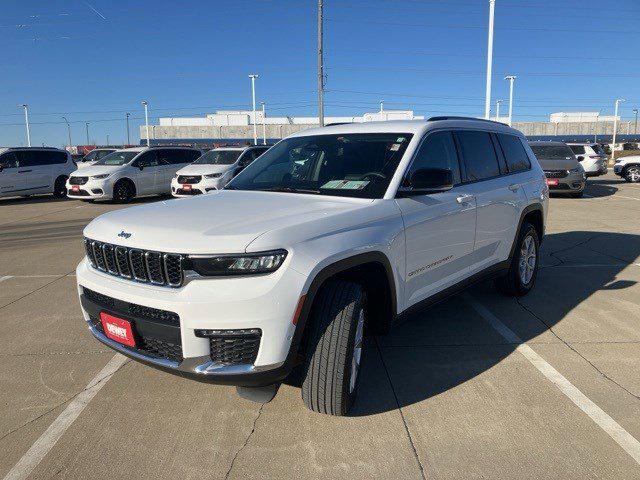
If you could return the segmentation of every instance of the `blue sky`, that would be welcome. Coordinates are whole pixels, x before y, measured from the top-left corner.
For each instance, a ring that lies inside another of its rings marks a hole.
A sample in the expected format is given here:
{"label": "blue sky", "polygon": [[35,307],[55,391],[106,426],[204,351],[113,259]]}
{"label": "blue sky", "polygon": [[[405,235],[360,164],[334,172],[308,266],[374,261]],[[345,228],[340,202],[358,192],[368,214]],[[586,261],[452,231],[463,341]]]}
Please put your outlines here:
{"label": "blue sky", "polygon": [[[163,1],[71,0],[4,0],[1,24],[3,69],[0,79],[0,145],[20,145],[26,141],[20,103],[30,104],[32,144],[65,145],[67,133],[62,114],[71,120],[73,143],[86,143],[85,122],[90,122],[90,139],[104,144],[108,133],[112,144],[125,140],[125,112],[131,112],[132,143],[138,143],[138,126],[143,123],[142,99],[148,99],[153,124],[159,116],[193,116],[221,109],[250,108],[250,73],[257,72],[257,101],[265,101],[268,115],[311,115],[316,113],[316,0]],[[484,102],[488,0],[325,0],[326,113],[330,115],[355,115],[377,110],[382,98],[387,109],[413,109],[419,114],[483,114]],[[515,120],[545,120],[552,111],[600,110],[611,115],[615,97],[628,98],[620,113],[632,119],[632,109],[640,105],[640,66],[639,39],[640,5],[637,0],[611,0],[605,3],[594,0],[497,0],[493,98],[508,99],[507,73],[517,74]]]}

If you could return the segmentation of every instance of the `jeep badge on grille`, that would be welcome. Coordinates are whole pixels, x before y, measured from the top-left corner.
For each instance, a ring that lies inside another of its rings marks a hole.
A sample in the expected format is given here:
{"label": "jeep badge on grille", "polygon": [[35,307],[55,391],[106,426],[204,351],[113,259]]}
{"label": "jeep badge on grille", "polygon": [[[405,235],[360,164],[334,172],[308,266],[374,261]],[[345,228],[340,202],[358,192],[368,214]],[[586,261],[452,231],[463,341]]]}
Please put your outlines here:
{"label": "jeep badge on grille", "polygon": [[131,237],[132,235],[131,233],[125,232],[123,229],[118,235],[118,237],[121,237],[127,239]]}

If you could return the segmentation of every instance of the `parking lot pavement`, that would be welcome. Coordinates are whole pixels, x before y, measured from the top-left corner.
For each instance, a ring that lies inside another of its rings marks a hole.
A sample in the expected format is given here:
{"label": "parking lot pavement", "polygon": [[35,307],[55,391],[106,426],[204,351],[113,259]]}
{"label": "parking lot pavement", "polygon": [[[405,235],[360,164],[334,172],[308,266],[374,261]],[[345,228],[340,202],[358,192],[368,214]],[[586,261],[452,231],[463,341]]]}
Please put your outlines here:
{"label": "parking lot pavement", "polygon": [[517,300],[498,294],[488,282],[412,316],[386,336],[368,339],[361,388],[352,415],[342,419],[307,412],[297,388],[284,384],[273,401],[263,406],[237,398],[233,388],[194,383],[126,360],[113,375],[103,377],[99,390],[55,443],[51,441],[51,427],[84,393],[87,385],[115,355],[91,338],[84,325],[77,303],[73,271],[82,254],[81,233],[83,226],[100,213],[120,206],[74,202],[0,201],[0,366],[0,475],[4,478],[19,461],[27,462],[33,478],[319,478],[640,478],[640,347],[640,188],[608,176],[590,179],[585,199],[552,198],[538,284],[528,296]]}

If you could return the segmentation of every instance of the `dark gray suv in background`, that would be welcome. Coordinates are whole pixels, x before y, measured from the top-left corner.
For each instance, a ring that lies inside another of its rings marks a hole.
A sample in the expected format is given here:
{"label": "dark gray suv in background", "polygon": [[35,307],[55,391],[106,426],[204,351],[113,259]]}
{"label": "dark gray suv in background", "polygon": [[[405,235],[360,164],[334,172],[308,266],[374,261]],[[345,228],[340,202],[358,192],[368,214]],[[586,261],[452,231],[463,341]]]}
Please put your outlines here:
{"label": "dark gray suv in background", "polygon": [[550,193],[567,193],[576,198],[582,197],[586,182],[586,174],[584,169],[577,159],[571,148],[566,144],[561,142],[545,141],[528,142],[531,148],[535,154],[545,174]]}

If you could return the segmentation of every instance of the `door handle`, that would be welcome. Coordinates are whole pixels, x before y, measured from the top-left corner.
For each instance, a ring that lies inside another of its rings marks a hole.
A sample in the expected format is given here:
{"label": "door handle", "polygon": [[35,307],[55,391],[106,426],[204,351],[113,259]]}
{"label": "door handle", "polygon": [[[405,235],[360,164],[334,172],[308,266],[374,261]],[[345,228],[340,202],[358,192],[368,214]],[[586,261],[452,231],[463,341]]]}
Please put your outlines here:
{"label": "door handle", "polygon": [[30,169],[28,170],[18,170],[17,174],[18,173],[27,173],[33,171]]}
{"label": "door handle", "polygon": [[512,184],[508,186],[508,189],[512,191],[512,192],[516,192],[520,187],[520,184]]}
{"label": "door handle", "polygon": [[456,197],[456,202],[459,204],[468,204],[472,202],[475,198],[473,195],[463,195]]}

